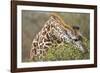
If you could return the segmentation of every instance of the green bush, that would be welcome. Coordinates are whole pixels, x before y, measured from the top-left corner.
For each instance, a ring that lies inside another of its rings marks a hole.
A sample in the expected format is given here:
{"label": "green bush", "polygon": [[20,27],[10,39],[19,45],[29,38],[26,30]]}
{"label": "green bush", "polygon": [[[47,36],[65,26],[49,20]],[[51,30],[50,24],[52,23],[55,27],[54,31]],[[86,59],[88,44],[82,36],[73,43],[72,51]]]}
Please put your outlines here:
{"label": "green bush", "polygon": [[[61,44],[52,44],[54,45],[50,47],[47,52],[46,56],[45,56],[40,59],[36,58],[35,61],[56,61],[60,60],[58,61],[63,60],[76,60],[89,59],[89,52],[85,53],[85,54],[80,51],[79,48],[75,47],[74,45],[70,43],[65,43],[67,44],[63,43],[59,43]],[[89,49],[88,48],[88,50],[89,50]]]}

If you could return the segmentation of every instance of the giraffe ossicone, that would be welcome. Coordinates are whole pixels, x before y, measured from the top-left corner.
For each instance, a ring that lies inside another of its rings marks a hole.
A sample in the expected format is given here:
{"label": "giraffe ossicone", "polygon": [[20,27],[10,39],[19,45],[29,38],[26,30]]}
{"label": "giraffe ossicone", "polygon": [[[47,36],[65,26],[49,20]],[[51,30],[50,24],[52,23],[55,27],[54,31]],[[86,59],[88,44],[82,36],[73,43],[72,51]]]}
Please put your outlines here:
{"label": "giraffe ossicone", "polygon": [[37,33],[34,39],[33,38],[32,46],[30,52],[30,59],[32,60],[36,57],[40,59],[45,56],[50,46],[52,46],[52,44],[56,42],[59,43],[63,42],[64,43],[71,43],[77,47],[80,48],[78,49],[84,53],[85,51],[86,53],[86,48],[82,42],[82,40],[81,40],[83,36],[82,35],[79,31],[79,27],[78,26],[74,26],[72,27],[69,25],[64,23],[64,22],[59,16],[55,14],[51,14],[51,15],[44,25],[44,26],[38,34]]}

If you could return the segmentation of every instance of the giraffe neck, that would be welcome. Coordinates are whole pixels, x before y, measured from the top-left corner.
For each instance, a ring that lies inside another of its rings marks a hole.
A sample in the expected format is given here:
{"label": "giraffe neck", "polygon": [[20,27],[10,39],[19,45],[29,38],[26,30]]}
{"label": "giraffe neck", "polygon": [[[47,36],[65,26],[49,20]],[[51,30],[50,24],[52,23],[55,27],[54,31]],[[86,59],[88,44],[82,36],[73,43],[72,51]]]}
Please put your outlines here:
{"label": "giraffe neck", "polygon": [[30,54],[36,56],[40,57],[39,58],[44,56],[46,53],[49,47],[53,45],[51,44],[55,42],[54,41],[60,42],[62,41],[58,41],[56,37],[53,35],[53,31],[55,30],[57,29],[55,29],[58,24],[57,23],[51,16],[50,19],[46,22],[44,26],[41,30],[36,36],[33,41],[32,45],[32,49]]}

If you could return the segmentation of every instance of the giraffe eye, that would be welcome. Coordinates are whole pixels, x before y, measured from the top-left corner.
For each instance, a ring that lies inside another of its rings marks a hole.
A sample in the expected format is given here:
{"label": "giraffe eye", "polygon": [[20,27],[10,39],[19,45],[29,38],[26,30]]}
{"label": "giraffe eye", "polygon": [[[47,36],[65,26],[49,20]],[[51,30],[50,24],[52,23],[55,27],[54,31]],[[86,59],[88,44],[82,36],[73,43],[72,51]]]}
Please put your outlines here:
{"label": "giraffe eye", "polygon": [[72,39],[75,41],[79,41],[79,39]]}

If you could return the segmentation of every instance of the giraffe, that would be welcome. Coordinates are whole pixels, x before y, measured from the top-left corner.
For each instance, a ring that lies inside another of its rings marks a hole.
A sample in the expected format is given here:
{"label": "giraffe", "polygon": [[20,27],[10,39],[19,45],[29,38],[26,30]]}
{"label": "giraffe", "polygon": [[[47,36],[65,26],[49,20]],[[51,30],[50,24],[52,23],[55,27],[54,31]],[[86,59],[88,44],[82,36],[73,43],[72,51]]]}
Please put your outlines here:
{"label": "giraffe", "polygon": [[57,43],[65,42],[63,43],[71,43],[80,49],[80,51],[84,52],[82,53],[86,52],[86,48],[82,43],[81,38],[82,40],[82,35],[79,31],[79,27],[78,26],[74,26],[72,27],[67,24],[65,24],[63,20],[62,21],[61,17],[56,14],[51,14],[49,18],[45,24],[44,25],[40,32],[37,34],[36,35],[34,39],[33,38],[32,46],[30,52],[30,59],[32,60],[36,57],[38,57],[40,59],[44,56],[45,56],[47,51],[50,46],[52,46],[52,42],[53,44],[56,40]]}

